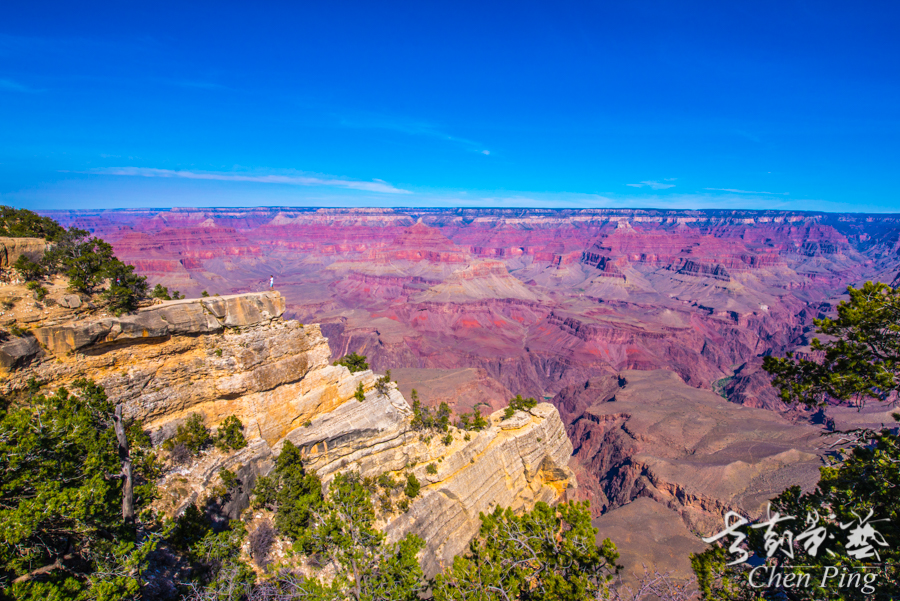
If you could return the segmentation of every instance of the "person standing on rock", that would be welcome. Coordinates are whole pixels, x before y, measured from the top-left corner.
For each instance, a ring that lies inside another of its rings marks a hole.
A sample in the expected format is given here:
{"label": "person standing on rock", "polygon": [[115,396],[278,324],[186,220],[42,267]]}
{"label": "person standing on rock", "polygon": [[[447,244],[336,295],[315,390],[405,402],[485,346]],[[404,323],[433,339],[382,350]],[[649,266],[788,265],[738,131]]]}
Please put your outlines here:
{"label": "person standing on rock", "polygon": [[274,275],[271,275],[269,285],[270,291],[274,289]]}

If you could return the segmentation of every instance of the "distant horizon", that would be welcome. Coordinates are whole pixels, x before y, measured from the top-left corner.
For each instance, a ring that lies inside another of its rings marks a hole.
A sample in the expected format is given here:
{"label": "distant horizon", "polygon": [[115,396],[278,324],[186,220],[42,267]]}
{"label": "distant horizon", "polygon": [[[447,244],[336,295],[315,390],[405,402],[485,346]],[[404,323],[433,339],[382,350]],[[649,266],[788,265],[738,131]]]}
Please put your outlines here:
{"label": "distant horizon", "polygon": [[256,206],[184,206],[160,207],[124,207],[69,209],[34,209],[37,213],[45,215],[54,213],[131,211],[132,212],[152,211],[191,210],[199,211],[208,210],[291,210],[304,211],[355,209],[387,210],[401,212],[469,210],[478,211],[515,211],[519,210],[536,211],[621,211],[671,212],[711,212],[734,213],[740,212],[759,213],[789,213],[819,215],[849,215],[900,216],[900,212],[838,211],[783,209],[715,208],[672,208],[650,207],[561,207],[513,206],[478,207],[470,206],[422,206],[418,207],[408,206],[301,206],[279,205],[260,205]]}

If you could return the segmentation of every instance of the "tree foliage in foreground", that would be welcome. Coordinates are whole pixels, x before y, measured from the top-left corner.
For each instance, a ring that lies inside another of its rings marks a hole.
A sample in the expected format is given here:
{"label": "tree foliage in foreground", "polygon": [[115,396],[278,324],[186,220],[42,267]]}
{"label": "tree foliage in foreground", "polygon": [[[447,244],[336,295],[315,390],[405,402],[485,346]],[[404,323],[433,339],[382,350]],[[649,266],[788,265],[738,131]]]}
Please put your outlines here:
{"label": "tree foliage in foreground", "polygon": [[518,517],[511,510],[498,508],[490,515],[481,515],[482,524],[478,537],[471,542],[469,555],[456,557],[451,568],[437,577],[434,587],[434,598],[438,601],[505,601],[511,599],[526,601],[579,601],[607,597],[609,583],[619,569],[615,563],[619,556],[614,544],[606,538],[599,547],[595,540],[597,531],[591,525],[588,503],[565,503],[553,508],[540,501],[532,511]]}
{"label": "tree foliage in foreground", "polygon": [[[722,600],[755,599],[837,600],[894,599],[900,587],[900,437],[886,429],[878,433],[868,430],[840,433],[849,450],[840,449],[831,465],[820,468],[821,478],[814,492],[804,495],[796,485],[773,499],[771,511],[796,518],[779,525],[779,533],[789,528],[795,537],[784,545],[794,558],[766,547],[765,528],[750,529],[742,546],[751,556],[766,562],[765,583],[774,571],[776,585],[754,588],[748,582],[750,568],[746,564],[726,565],[735,559],[721,544],[691,559],[704,599]],[[785,401],[815,406],[833,402],[851,402],[861,407],[868,400],[881,400],[898,389],[897,373],[900,356],[900,293],[883,284],[867,282],[858,290],[849,287],[850,300],[839,305],[836,318],[817,320],[818,333],[830,337],[824,342],[813,340],[812,349],[822,352],[822,362],[792,358],[766,358],[764,365]],[[823,579],[827,567],[851,574],[876,574],[870,590],[861,585],[841,586],[841,578]],[[784,575],[809,572],[811,587],[784,586]],[[813,535],[799,536],[806,531],[833,534],[813,547]]]}
{"label": "tree foliage in foreground", "polygon": [[823,405],[832,400],[855,403],[860,406],[868,399],[884,399],[900,387],[900,292],[883,283],[866,282],[860,289],[848,288],[850,300],[839,303],[836,318],[816,319],[817,333],[827,336],[825,340],[813,339],[810,346],[815,351],[823,354],[823,360],[795,359],[791,353],[785,358],[765,357],[763,368],[774,376],[773,383],[786,403],[797,402],[811,406]]}
{"label": "tree foliage in foreground", "polygon": [[[767,560],[765,529],[749,529],[744,548],[760,562],[766,561],[767,567],[753,580],[767,584],[773,571],[779,575],[776,586],[750,587],[748,564],[728,566],[735,558],[721,544],[691,559],[704,599],[721,600],[781,599],[786,598],[801,601],[828,599],[854,601],[895,599],[900,586],[900,438],[885,429],[871,443],[855,447],[848,458],[840,465],[821,468],[821,480],[813,492],[804,495],[796,485],[772,500],[771,511],[797,519],[779,524],[779,532],[790,528],[795,539],[786,543],[794,558],[789,558],[780,551]],[[851,533],[871,512],[871,519],[866,521],[876,534],[868,542],[879,557],[859,558],[860,547],[852,545]],[[872,590],[864,590],[862,586],[839,586],[840,578],[828,578],[821,587],[826,568],[833,568],[842,573],[873,575]],[[795,540],[803,531],[818,528],[835,537],[822,542],[820,547],[812,548],[808,537]],[[788,573],[811,574],[809,587],[785,587],[783,578]],[[817,521],[814,525],[807,521],[807,515]]]}
{"label": "tree foliage in foreground", "polygon": [[[138,586],[136,566],[158,542],[152,537],[137,541],[133,527],[124,521],[122,511],[123,480],[117,477],[122,468],[114,426],[114,409],[102,388],[87,380],[76,381],[73,391],[62,388],[48,397],[33,390],[29,401],[5,408],[0,415],[0,574],[4,595],[20,598],[113,598],[134,593]],[[140,484],[135,491],[136,510],[142,509],[152,499],[153,461],[146,452],[149,442],[137,426],[127,430]]]}
{"label": "tree foliage in foreground", "polygon": [[[153,497],[153,481],[160,474],[147,436],[136,423],[126,429],[126,454],[134,466],[136,521],[126,518],[122,474],[124,460],[115,424],[125,425],[100,386],[83,379],[46,397],[35,382],[24,400],[15,405],[0,405],[0,599],[29,601],[163,599],[250,601],[275,598],[314,601],[416,601],[431,588],[437,599],[589,599],[605,591],[617,554],[609,540],[597,547],[587,505],[564,504],[555,509],[541,503],[520,517],[504,509],[482,517],[483,526],[467,557],[457,559],[450,571],[436,580],[426,579],[419,561],[426,542],[412,534],[390,544],[377,526],[372,494],[374,483],[355,472],[337,473],[324,493],[320,480],[302,466],[300,449],[286,441],[271,475],[258,479],[253,504],[274,510],[277,533],[295,542],[294,552],[329,567],[329,577],[321,579],[282,569],[257,578],[242,549],[248,535],[242,522],[213,520],[216,507],[191,505],[173,523],[158,524],[146,510]],[[181,433],[208,442],[209,433],[196,417]],[[253,557],[264,567],[272,533],[264,544],[251,537]],[[178,575],[158,568],[180,564]],[[224,430],[239,432],[239,423],[234,419]],[[397,485],[385,476],[384,483],[394,490]],[[406,487],[420,484],[410,475]]]}
{"label": "tree foliage in foreground", "polygon": [[253,490],[253,505],[258,508],[267,508],[275,512],[275,524],[280,533],[295,542],[296,546],[302,550],[309,546],[309,531],[314,512],[320,508],[323,502],[322,486],[321,482],[315,473],[306,471],[302,465],[300,449],[288,440],[284,444],[275,464],[275,468],[269,476],[258,478]]}
{"label": "tree foliage in foreground", "polygon": [[359,601],[417,601],[420,593],[426,590],[426,582],[416,554],[426,545],[417,535],[409,534],[396,543],[387,544],[383,533],[375,527],[375,511],[369,490],[357,472],[339,473],[330,484],[327,502],[316,512],[314,533],[311,538],[313,550],[331,559],[341,570],[335,585],[342,590],[341,597],[348,595]]}

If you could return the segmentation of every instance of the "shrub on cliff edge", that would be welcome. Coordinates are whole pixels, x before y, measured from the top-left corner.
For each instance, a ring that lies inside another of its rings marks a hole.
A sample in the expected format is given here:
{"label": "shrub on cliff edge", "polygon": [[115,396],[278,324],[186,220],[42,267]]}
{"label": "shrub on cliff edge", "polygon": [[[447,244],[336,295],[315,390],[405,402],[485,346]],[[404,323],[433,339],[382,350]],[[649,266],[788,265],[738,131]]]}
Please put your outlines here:
{"label": "shrub on cliff edge", "polygon": [[51,218],[41,216],[27,209],[17,209],[7,206],[0,206],[0,236],[13,237],[29,237],[42,238],[48,241],[57,241],[66,230]]}
{"label": "shrub on cliff edge", "polygon": [[23,279],[29,282],[35,282],[41,280],[47,272],[42,263],[34,261],[24,254],[19,256],[13,266]]}
{"label": "shrub on cliff edge", "polygon": [[504,420],[509,419],[518,411],[526,411],[536,406],[537,402],[534,398],[524,398],[518,393],[515,398],[511,399],[509,406],[505,408],[503,418]]}
{"label": "shrub on cliff edge", "polygon": [[353,352],[352,352],[335,361],[332,365],[341,365],[346,367],[352,373],[368,370],[369,366],[366,361],[366,357]]}
{"label": "shrub on cliff edge", "polygon": [[308,530],[314,513],[322,504],[322,483],[314,472],[307,473],[302,464],[300,450],[287,439],[275,463],[275,468],[269,476],[258,478],[253,490],[253,506],[259,508],[269,508],[275,512],[275,526],[280,533],[294,541],[302,549],[309,545]]}
{"label": "shrub on cliff edge", "polygon": [[203,418],[199,413],[192,413],[184,423],[178,425],[175,435],[163,443],[163,448],[169,451],[173,450],[177,445],[182,445],[195,455],[208,445],[212,440],[209,429],[205,426]]}
{"label": "shrub on cliff edge", "polygon": [[597,546],[587,503],[563,503],[555,507],[539,501],[532,511],[517,517],[510,509],[497,508],[492,514],[480,514],[482,525],[478,535],[471,543],[469,555],[456,557],[448,570],[437,576],[433,588],[435,601],[460,601],[471,599],[494,601],[521,599],[548,601],[583,601],[607,597],[609,583],[619,568],[615,563],[619,556],[615,545],[607,539]]}

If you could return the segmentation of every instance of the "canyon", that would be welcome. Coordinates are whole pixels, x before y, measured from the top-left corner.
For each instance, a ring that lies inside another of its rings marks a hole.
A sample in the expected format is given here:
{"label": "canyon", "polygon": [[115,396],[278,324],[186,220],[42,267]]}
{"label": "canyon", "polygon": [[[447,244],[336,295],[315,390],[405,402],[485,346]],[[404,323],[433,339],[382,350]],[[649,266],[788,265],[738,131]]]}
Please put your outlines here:
{"label": "canyon", "polygon": [[[151,281],[196,297],[204,290],[221,297],[164,306],[195,306],[196,317],[141,324],[121,320],[80,333],[67,330],[35,335],[44,348],[83,357],[101,373],[112,395],[140,389],[127,403],[163,436],[189,411],[202,411],[213,424],[229,412],[239,415],[269,450],[241,464],[262,466],[285,438],[303,446],[326,476],[341,460],[365,470],[398,465],[397,449],[415,448],[422,461],[441,460],[441,467],[460,461],[411,439],[401,426],[413,388],[427,406],[447,402],[458,414],[478,408],[491,416],[491,441],[455,441],[447,451],[476,460],[476,448],[505,448],[522,435],[541,448],[550,469],[536,468],[532,458],[515,470],[515,495],[498,497],[508,504],[563,497],[590,500],[599,534],[628,539],[622,557],[633,567],[650,557],[685,576],[687,552],[702,548],[696,534],[713,532],[725,510],[759,515],[767,500],[791,484],[813,487],[823,457],[821,415],[782,404],[761,368],[762,356],[807,351],[814,319],[830,314],[848,287],[870,279],[893,283],[900,267],[900,216],[796,212],[578,209],[168,209],[43,212],[66,226],[83,228],[113,244],[116,254]],[[120,369],[107,352],[78,348],[141,348],[152,354],[156,339],[184,346],[188,338],[179,328],[207,328],[200,340],[221,339],[221,360],[208,346],[176,348],[208,375],[176,376],[159,367]],[[427,513],[459,514],[458,493],[443,492],[387,527],[441,533],[436,539],[452,541],[456,522],[428,525]],[[349,352],[361,353],[378,374],[390,369],[398,387],[387,398],[371,398],[374,375],[341,374],[329,362]],[[366,455],[361,443],[338,449],[326,440],[367,440],[373,429],[360,406],[346,400],[361,380],[367,388],[367,403],[385,410],[377,453]],[[518,429],[506,429],[497,411],[518,393],[543,401]],[[283,343],[263,351],[270,335],[232,334],[228,319],[263,319]],[[226,303],[247,299],[247,316],[232,318]],[[828,416],[859,424],[860,419],[832,407]],[[659,523],[660,531],[633,531],[635,522]],[[205,485],[200,477],[183,485],[197,495]],[[178,378],[199,378],[201,385],[177,388]],[[355,433],[335,434],[337,415]],[[278,295],[263,295],[273,274]],[[430,549],[438,559],[449,554],[441,544]],[[271,365],[255,365],[265,353],[273,353]],[[58,365],[56,379],[68,377]]]}

